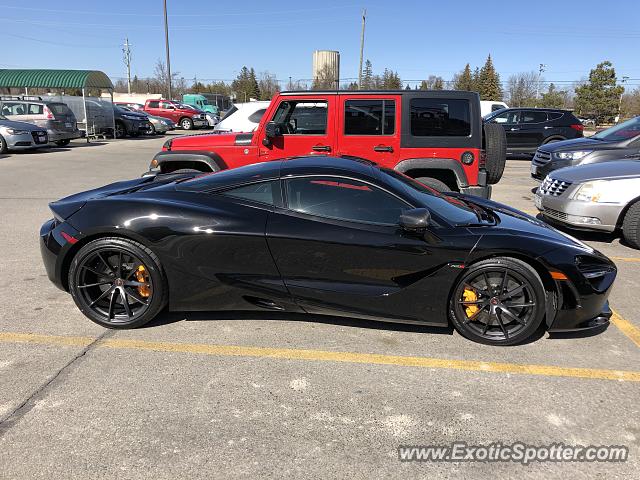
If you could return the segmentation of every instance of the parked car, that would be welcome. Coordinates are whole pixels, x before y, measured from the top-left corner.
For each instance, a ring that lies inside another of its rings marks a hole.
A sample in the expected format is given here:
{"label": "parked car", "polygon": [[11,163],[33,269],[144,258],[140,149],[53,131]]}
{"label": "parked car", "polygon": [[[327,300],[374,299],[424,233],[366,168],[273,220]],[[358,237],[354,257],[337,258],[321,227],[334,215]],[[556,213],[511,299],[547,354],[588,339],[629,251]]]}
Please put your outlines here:
{"label": "parked car", "polygon": [[144,105],[139,103],[131,102],[114,102],[114,104],[123,108],[125,108],[132,111],[139,112],[144,112]]}
{"label": "parked car", "polygon": [[31,123],[14,121],[8,119],[0,114],[0,154],[3,154],[10,150],[25,150],[46,147],[49,142],[47,130],[44,129]]}
{"label": "parked car", "polygon": [[626,159],[633,159],[640,158],[640,115],[588,137],[564,141],[542,146],[536,152],[531,165],[531,176],[537,180],[543,180],[550,172],[564,167]]}
{"label": "parked car", "polygon": [[550,331],[599,329],[608,323],[611,312],[606,301],[616,276],[616,266],[607,257],[530,216],[496,202],[459,194],[443,195],[396,171],[362,160],[309,155],[277,162],[265,162],[207,175],[192,173],[137,178],[81,193],[49,204],[55,218],[44,223],[40,232],[41,252],[48,276],[57,286],[70,292],[79,309],[91,320],[108,328],[134,328],[151,321],[166,305],[175,310],[243,310],[304,312],[447,327],[450,323],[466,338],[489,345],[513,345],[530,339],[542,325]]}
{"label": "parked car", "polygon": [[72,139],[81,138],[83,133],[77,126],[77,121],[75,116],[65,103],[43,101],[41,97],[33,96],[1,96],[0,101],[0,112],[9,120],[31,123],[47,130],[49,141],[59,146],[68,145]]}
{"label": "parked car", "polygon": [[147,100],[143,110],[152,115],[167,118],[185,130],[190,130],[196,128],[205,128],[208,124],[205,112],[194,109],[181,103],[167,100]]}
{"label": "parked car", "polygon": [[481,108],[481,115],[484,117],[498,110],[509,108],[505,102],[499,101],[487,101],[485,100],[480,102]]}
{"label": "parked car", "polygon": [[[204,112],[207,122],[207,126],[210,127],[214,127],[219,121],[219,116],[216,114],[209,112]],[[193,110],[199,113],[203,113],[203,111],[193,105],[183,104],[183,107],[188,109]]]}
{"label": "parked car", "polygon": [[182,103],[184,104],[193,106],[202,111],[213,114],[212,116],[219,118],[220,114],[218,106],[210,104],[205,96],[200,94],[182,94]]}
{"label": "parked car", "polygon": [[610,162],[563,168],[548,174],[538,189],[535,198],[536,206],[546,220],[574,228],[610,232],[621,230],[624,238],[629,245],[640,249],[640,160],[622,160]]}
{"label": "parked car", "polygon": [[584,128],[581,122],[570,111],[553,109],[521,108],[510,108],[496,111],[484,117],[485,122],[499,124],[504,128],[506,134],[508,154],[522,154],[533,155],[540,145],[545,145],[555,142],[582,137]]}
{"label": "parked car", "polygon": [[152,125],[147,116],[143,114],[125,110],[115,104],[113,107],[114,112],[115,132],[115,138],[123,138],[127,136],[135,137],[144,134],[150,133],[152,129]]}
{"label": "parked car", "polygon": [[260,122],[263,116],[271,102],[267,101],[257,101],[251,102],[233,104],[225,113],[214,128],[214,132],[224,133],[235,132],[253,132]]}
{"label": "parked car", "polygon": [[117,104],[121,109],[146,116],[151,124],[151,126],[148,132],[150,135],[163,134],[174,129],[175,125],[171,120],[161,117],[151,115],[143,110],[141,111],[134,108]]}
{"label": "parked car", "polygon": [[502,175],[505,163],[504,131],[500,125],[489,123],[483,126],[478,93],[455,91],[401,91],[282,92],[276,95],[269,105],[254,132],[185,136],[167,141],[159,154],[154,157],[151,168],[162,173],[187,168],[214,171],[259,162],[312,154],[333,154],[363,158],[404,173],[440,191],[453,190],[489,198],[492,184],[498,182]]}

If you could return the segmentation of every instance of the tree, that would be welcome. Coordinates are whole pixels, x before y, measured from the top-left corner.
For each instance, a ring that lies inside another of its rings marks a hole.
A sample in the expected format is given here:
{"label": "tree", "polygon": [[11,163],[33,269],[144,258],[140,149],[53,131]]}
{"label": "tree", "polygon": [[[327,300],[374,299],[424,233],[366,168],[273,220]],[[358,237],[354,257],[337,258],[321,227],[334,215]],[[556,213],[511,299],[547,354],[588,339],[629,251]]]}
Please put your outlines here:
{"label": "tree", "polygon": [[339,79],[335,78],[336,73],[330,65],[326,64],[317,72],[317,77],[313,79],[312,90],[330,90],[337,89],[338,85]]}
{"label": "tree", "polygon": [[420,87],[421,90],[444,90],[444,80],[441,76],[429,75],[429,77],[421,82]]}
{"label": "tree", "polygon": [[631,92],[623,94],[621,105],[621,114],[623,118],[628,118],[640,115],[640,86]]}
{"label": "tree", "polygon": [[499,75],[496,71],[491,58],[491,55],[489,55],[484,65],[480,71],[478,77],[478,91],[482,100],[489,100],[498,101],[502,100],[502,87],[501,87]]}
{"label": "tree", "polygon": [[520,107],[527,106],[531,107],[536,106],[536,96],[538,81],[538,73],[531,71],[533,72],[524,72],[515,74],[510,76],[507,82],[507,92],[509,105],[512,107]]}
{"label": "tree", "polygon": [[385,68],[382,76],[380,88],[387,90],[398,90],[402,88],[402,81],[397,73],[389,69]]}
{"label": "tree", "polygon": [[538,100],[537,106],[547,108],[566,108],[568,101],[568,95],[566,91],[557,90],[554,84],[550,82],[547,92],[542,93],[540,100]]}
{"label": "tree", "polygon": [[373,88],[373,72],[371,60],[367,59],[364,66],[362,74],[362,83],[361,88],[365,90]]}
{"label": "tree", "polygon": [[260,100],[270,100],[276,93],[280,91],[279,85],[275,75],[271,74],[267,71],[261,73],[260,78],[258,84],[260,92]]}
{"label": "tree", "polygon": [[471,91],[479,92],[480,86],[479,87],[480,75],[480,68],[476,66],[472,74],[472,80],[471,84],[472,88]]}
{"label": "tree", "polygon": [[453,79],[453,88],[456,90],[470,91],[474,91],[475,86],[473,77],[469,63],[467,63],[464,69],[459,73],[455,75]]}
{"label": "tree", "polygon": [[617,80],[615,70],[610,61],[604,61],[590,71],[588,83],[580,86],[575,89],[576,96],[574,100],[576,110],[579,115],[593,117],[596,125],[612,119],[618,114],[619,110],[621,97],[624,92],[624,87],[617,84]]}
{"label": "tree", "polygon": [[232,83],[231,87],[238,101],[245,102],[251,99],[260,99],[260,89],[256,77],[255,72],[253,68],[249,69],[244,65],[236,78]]}

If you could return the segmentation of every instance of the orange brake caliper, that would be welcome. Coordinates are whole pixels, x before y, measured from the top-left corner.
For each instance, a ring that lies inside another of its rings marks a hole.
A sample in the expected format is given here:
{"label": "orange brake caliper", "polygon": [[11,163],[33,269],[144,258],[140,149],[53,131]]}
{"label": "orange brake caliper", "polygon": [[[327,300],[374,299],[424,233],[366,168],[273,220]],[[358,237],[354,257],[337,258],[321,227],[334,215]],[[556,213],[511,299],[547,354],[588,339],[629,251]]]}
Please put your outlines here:
{"label": "orange brake caliper", "polygon": [[137,269],[135,273],[136,280],[141,283],[143,283],[146,285],[141,285],[137,287],[138,292],[141,296],[146,298],[150,296],[151,292],[148,273],[143,265],[140,265]]}

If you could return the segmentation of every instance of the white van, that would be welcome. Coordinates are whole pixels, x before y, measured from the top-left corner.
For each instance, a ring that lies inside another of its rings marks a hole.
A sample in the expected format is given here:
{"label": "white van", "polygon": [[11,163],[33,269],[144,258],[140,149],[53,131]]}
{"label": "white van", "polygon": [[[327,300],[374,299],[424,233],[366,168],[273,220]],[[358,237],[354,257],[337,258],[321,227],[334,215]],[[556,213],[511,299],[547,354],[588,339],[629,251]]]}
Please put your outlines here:
{"label": "white van", "polygon": [[257,127],[270,103],[270,101],[252,101],[254,102],[240,103],[233,104],[220,121],[214,128],[214,132],[218,132],[222,133],[229,132],[251,132]]}
{"label": "white van", "polygon": [[483,117],[488,114],[501,109],[505,108],[509,108],[505,102],[497,101],[481,101],[481,116]]}

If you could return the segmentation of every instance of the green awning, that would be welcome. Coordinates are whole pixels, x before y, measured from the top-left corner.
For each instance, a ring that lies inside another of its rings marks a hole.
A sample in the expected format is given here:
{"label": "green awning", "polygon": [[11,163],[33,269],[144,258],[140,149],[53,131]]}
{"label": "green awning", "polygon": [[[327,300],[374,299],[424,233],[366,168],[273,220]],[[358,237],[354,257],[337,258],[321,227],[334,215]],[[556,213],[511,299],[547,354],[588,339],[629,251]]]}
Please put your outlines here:
{"label": "green awning", "polygon": [[113,89],[113,84],[106,74],[100,71],[84,70],[63,70],[41,69],[0,69],[0,88],[75,88],[80,89],[84,88]]}

